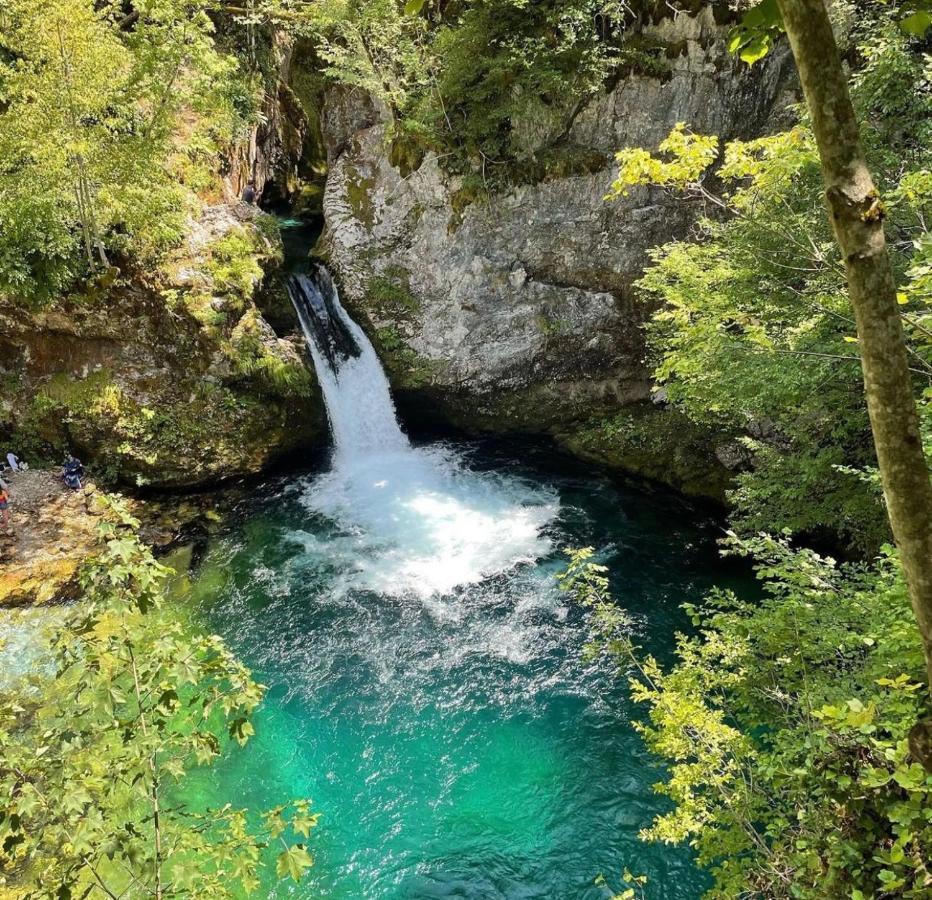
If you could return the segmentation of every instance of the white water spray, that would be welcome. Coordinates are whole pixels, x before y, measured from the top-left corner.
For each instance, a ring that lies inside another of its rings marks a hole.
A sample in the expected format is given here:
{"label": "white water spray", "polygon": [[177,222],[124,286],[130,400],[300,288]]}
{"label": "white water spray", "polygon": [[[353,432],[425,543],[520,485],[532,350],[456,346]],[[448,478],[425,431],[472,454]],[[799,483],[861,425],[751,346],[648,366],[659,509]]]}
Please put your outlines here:
{"label": "white water spray", "polygon": [[[309,509],[335,522],[341,531],[328,542],[328,557],[343,567],[345,587],[426,598],[448,593],[459,585],[474,583],[522,563],[532,563],[550,550],[550,541],[540,533],[557,511],[553,492],[509,475],[470,472],[453,452],[443,447],[413,448],[398,424],[387,380],[371,343],[343,308],[325,272],[314,280],[301,275],[291,292],[322,388],[334,440],[333,470],[311,482],[304,499]],[[291,535],[312,553],[316,538],[305,531]],[[456,614],[448,607],[434,607],[438,615]]]}

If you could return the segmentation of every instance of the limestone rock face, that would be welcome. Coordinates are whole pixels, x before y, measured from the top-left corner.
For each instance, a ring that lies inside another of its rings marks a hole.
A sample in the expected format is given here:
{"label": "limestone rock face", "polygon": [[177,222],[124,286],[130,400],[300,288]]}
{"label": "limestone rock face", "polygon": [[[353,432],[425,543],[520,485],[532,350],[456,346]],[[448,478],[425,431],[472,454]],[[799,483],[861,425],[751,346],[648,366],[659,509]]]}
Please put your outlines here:
{"label": "limestone rock face", "polygon": [[266,50],[268,67],[275,76],[265,93],[260,117],[244,139],[231,148],[223,183],[224,195],[228,203],[240,198],[247,183],[253,182],[258,197],[265,202],[286,203],[301,214],[319,213],[322,183],[326,167],[326,152],[322,144],[318,116],[320,79],[313,68],[313,54],[304,41],[294,38],[281,29],[271,29]]}
{"label": "limestone rock face", "polygon": [[[640,326],[652,311],[631,288],[644,269],[649,249],[686,234],[701,211],[654,188],[638,188],[616,202],[604,200],[615,174],[612,153],[625,146],[656,146],[678,121],[725,139],[762,133],[774,114],[791,75],[788,54],[779,51],[751,70],[727,56],[725,33],[707,9],[695,18],[684,14],[648,28],[648,35],[674,49],[664,77],[631,73],[579,111],[563,138],[568,150],[595,162],[584,175],[545,178],[475,202],[464,202],[461,180],[447,175],[431,153],[414,172],[404,175],[392,166],[385,144],[385,127],[370,99],[345,90],[327,95],[322,118],[330,165],[324,200],[325,251],[340,283],[345,305],[359,317],[383,357],[403,407],[435,405],[448,420],[472,428],[549,432],[565,438],[577,427],[649,399],[651,387]],[[554,139],[552,123],[513,123],[534,147]]]}

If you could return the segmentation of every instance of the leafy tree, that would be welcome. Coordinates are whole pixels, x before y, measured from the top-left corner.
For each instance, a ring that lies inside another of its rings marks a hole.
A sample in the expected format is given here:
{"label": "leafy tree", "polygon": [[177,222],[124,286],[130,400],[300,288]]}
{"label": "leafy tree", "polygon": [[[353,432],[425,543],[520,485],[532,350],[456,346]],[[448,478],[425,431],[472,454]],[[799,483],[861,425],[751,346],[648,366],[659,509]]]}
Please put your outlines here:
{"label": "leafy tree", "polygon": [[400,160],[435,150],[450,170],[482,175],[488,185],[505,182],[521,171],[516,163],[534,155],[519,123],[548,123],[550,133],[544,144],[559,145],[583,103],[603,86],[617,64],[626,23],[636,15],[635,10],[616,0],[546,0],[529,4],[526,0],[479,0],[470,3],[332,0],[297,7],[282,0],[258,0],[250,15],[257,20],[274,22],[313,39],[328,76],[337,82],[362,88],[383,102],[390,115],[395,157]]}
{"label": "leafy tree", "polygon": [[[55,295],[86,271],[109,265],[111,251],[147,258],[179,239],[185,212],[195,198],[182,188],[186,167],[177,163],[174,136],[182,106],[232,133],[233,123],[229,86],[236,80],[237,62],[216,51],[207,0],[146,0],[135,5],[130,15],[118,0],[9,0],[0,17],[0,292],[41,299]],[[201,143],[196,127],[188,139],[193,154]]]}
{"label": "leafy tree", "polygon": [[676,664],[667,672],[635,645],[631,620],[610,595],[604,567],[594,563],[591,549],[569,551],[570,563],[560,584],[593,610],[590,654],[609,653],[630,676],[633,696],[648,707],[648,721],[635,723],[650,749],[669,764],[669,774],[657,787],[674,805],[640,834],[647,841],[690,844],[715,878],[707,897],[728,900],[740,896],[802,898],[895,896],[925,898],[932,887],[928,862],[932,854],[932,778],[911,756],[907,737],[924,704],[922,644],[910,619],[910,604],[899,564],[887,554],[876,567],[842,566],[809,550],[792,550],[785,536],[741,539],[731,534],[728,552],[753,557],[766,596],[743,598],[729,590],[714,589],[701,606],[687,606],[699,633],[678,638]]}
{"label": "leafy tree", "polygon": [[[885,212],[861,146],[858,123],[849,95],[846,75],[837,50],[833,31],[823,0],[777,0],[797,65],[812,120],[813,131],[820,158],[833,230],[844,259],[850,300],[856,318],[866,398],[886,506],[925,651],[928,689],[932,693],[932,481],[923,451],[918,414],[909,372],[909,364],[897,302],[896,282],[887,252],[883,223]],[[914,736],[913,744],[932,772],[932,722],[926,722]]]}
{"label": "leafy tree", "polygon": [[0,699],[0,883],[19,887],[26,897],[58,899],[76,897],[232,898],[256,890],[267,847],[275,854],[277,876],[297,879],[313,862],[303,842],[318,819],[302,799],[257,815],[229,807],[196,810],[184,802],[180,787],[188,770],[215,760],[229,741],[244,745],[254,732],[249,718],[262,699],[263,690],[216,636],[189,635],[162,605],[162,583],[167,572],[135,536],[138,524],[118,501],[107,501],[101,532],[106,549],[82,574],[83,601],[68,612],[51,637],[49,669]]}
{"label": "leafy tree", "polygon": [[[702,423],[744,431],[751,468],[739,477],[733,497],[736,524],[751,530],[788,527],[813,534],[829,528],[862,553],[873,553],[887,537],[872,440],[859,384],[859,357],[855,323],[850,310],[843,262],[822,211],[820,170],[816,145],[804,114],[802,123],[789,131],[748,142],[733,142],[725,147],[723,165],[711,172],[710,164],[719,159],[718,141],[678,128],[662,146],[663,159],[639,149],[622,150],[616,193],[641,184],[661,184],[707,206],[713,214],[700,224],[700,241],[676,243],[658,250],[640,286],[665,304],[649,326],[649,339],[658,356],[657,378],[664,383],[669,398]],[[930,381],[929,300],[923,274],[929,209],[929,93],[915,90],[926,78],[920,45],[897,28],[888,14],[872,6],[860,11],[848,54],[861,62],[853,77],[853,100],[866,123],[866,143],[887,198],[887,226],[893,236],[892,263],[902,284],[898,297],[908,340],[910,388],[918,397]]]}

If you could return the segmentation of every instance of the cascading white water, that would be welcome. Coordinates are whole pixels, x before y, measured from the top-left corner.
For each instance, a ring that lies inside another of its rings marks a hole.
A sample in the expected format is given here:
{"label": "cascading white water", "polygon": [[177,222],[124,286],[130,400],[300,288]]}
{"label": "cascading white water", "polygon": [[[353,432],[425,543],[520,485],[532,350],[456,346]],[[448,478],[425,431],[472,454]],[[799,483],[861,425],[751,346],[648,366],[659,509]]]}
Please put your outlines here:
{"label": "cascading white water", "polygon": [[[388,382],[373,347],[360,327],[345,312],[326,272],[316,278],[294,283],[291,292],[322,388],[334,440],[333,470],[311,482],[304,499],[309,509],[335,522],[341,531],[328,539],[325,556],[328,565],[336,564],[344,571],[343,586],[400,595],[411,594],[427,598],[539,558],[550,550],[550,541],[540,533],[557,511],[556,499],[549,489],[498,473],[475,473],[465,467],[456,453],[444,447],[413,448],[398,423]],[[313,534],[301,531],[291,535],[313,556],[322,550]],[[342,325],[355,345],[334,332]],[[451,615],[450,607],[435,607],[439,615]]]}
{"label": "cascading white water", "polygon": [[[338,366],[333,366],[321,347],[311,317],[315,309],[308,310],[292,292],[301,324],[323,392],[334,441],[334,468],[342,468],[353,460],[367,457],[374,453],[393,453],[409,449],[409,442],[399,426],[388,382],[374,349],[363,331],[347,314],[340,303],[336,287],[326,281],[316,282],[308,276],[295,276],[305,291],[316,293],[331,316],[338,317],[357,345],[360,355],[341,359]],[[322,292],[330,288],[330,296],[324,297]]]}

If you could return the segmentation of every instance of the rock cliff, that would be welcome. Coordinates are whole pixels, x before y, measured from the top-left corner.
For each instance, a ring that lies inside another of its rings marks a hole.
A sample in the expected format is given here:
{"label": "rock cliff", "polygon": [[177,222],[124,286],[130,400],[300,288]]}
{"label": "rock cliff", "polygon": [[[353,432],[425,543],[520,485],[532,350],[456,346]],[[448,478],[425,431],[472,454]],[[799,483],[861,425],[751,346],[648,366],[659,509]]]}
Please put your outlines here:
{"label": "rock cliff", "polygon": [[260,470],[280,455],[326,441],[326,423],[320,394],[299,336],[277,337],[254,303],[266,271],[281,263],[281,243],[266,217],[245,204],[209,206],[190,226],[188,239],[162,271],[155,273],[112,272],[56,306],[30,313],[14,301],[0,300],[0,358],[3,362],[4,389],[0,398],[0,434],[25,458],[53,460],[67,447],[80,454],[103,478],[140,486],[168,488],[200,486]]}
{"label": "rock cliff", "polygon": [[[360,318],[384,359],[402,407],[437,410],[446,419],[470,429],[550,433],[581,454],[669,482],[691,493],[720,495],[728,475],[709,436],[684,433],[671,415],[650,402],[651,382],[645,361],[641,326],[651,311],[632,288],[654,247],[686,234],[701,211],[656,189],[638,188],[616,203],[604,200],[615,173],[613,153],[624,146],[655,146],[677,122],[727,138],[763,132],[784,95],[791,75],[788,53],[778,52],[750,71],[727,54],[724,30],[707,8],[697,16],[682,15],[646,27],[642,36],[665,49],[660,69],[623,73],[611,89],[581,108],[562,134],[546,121],[515,122],[531,151],[559,144],[562,158],[577,161],[575,173],[537,171],[530,161],[527,182],[475,201],[464,193],[462,180],[446,173],[436,155],[429,153],[415,171],[403,174],[389,161],[384,118],[376,103],[360,92],[337,87],[326,94],[322,123],[330,167],[324,198],[325,228],[324,251],[341,284],[345,304]],[[611,438],[599,431],[610,423]]]}

